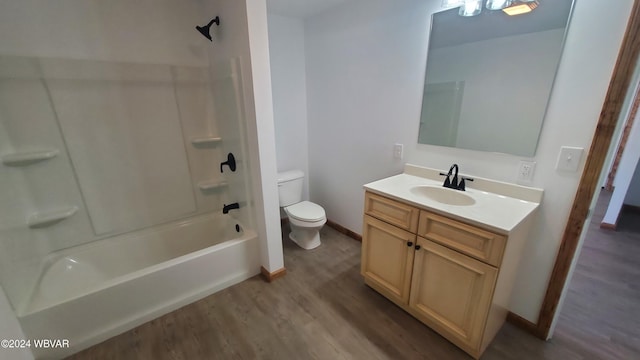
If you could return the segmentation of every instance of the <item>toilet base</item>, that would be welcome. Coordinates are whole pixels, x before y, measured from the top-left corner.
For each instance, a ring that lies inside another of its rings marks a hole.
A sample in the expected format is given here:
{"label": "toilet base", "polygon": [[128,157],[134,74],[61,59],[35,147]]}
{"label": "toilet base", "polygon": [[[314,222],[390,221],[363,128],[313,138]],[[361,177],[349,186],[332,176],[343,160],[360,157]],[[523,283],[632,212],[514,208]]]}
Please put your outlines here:
{"label": "toilet base", "polygon": [[289,235],[289,238],[295,243],[302,248],[308,250],[314,249],[321,245],[319,229],[295,229],[292,225],[292,230]]}

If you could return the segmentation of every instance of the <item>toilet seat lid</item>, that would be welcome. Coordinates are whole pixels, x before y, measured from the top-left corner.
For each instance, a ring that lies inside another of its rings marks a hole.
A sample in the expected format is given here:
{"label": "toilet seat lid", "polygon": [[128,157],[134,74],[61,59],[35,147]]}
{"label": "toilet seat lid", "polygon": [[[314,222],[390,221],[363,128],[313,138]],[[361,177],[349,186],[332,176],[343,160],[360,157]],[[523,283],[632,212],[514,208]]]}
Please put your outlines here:
{"label": "toilet seat lid", "polygon": [[323,220],[325,217],[325,213],[324,209],[320,206],[314,203],[307,201],[303,201],[292,205],[285,208],[288,215],[298,220],[303,221],[311,222]]}

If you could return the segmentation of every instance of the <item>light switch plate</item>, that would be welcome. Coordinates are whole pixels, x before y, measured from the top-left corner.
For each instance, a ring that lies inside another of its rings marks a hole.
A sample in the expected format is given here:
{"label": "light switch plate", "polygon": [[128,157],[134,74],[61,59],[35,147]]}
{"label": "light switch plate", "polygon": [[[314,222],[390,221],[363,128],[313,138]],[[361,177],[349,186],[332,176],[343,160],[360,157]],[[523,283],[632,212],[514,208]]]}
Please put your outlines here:
{"label": "light switch plate", "polygon": [[397,159],[402,160],[403,156],[403,144],[395,144],[393,150],[393,155],[395,159]]}
{"label": "light switch plate", "polygon": [[576,147],[562,146],[560,152],[557,162],[556,166],[556,170],[574,172],[578,170],[581,161],[582,153],[584,152],[584,148]]}

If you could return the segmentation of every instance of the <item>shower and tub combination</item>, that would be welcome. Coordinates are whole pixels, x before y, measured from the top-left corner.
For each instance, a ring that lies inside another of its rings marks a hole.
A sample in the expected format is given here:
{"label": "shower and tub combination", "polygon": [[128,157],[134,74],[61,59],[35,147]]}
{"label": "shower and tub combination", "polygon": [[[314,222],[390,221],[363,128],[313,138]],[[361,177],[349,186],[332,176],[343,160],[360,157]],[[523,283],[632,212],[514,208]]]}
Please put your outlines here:
{"label": "shower and tub combination", "polygon": [[58,358],[88,346],[259,273],[260,269],[258,239],[254,229],[254,213],[245,119],[241,59],[228,49],[216,53],[216,45],[225,48],[224,40],[216,39],[216,32],[224,28],[224,16],[216,17],[207,26],[194,28],[195,24],[207,22],[201,15],[208,6],[199,1],[132,2],[120,0],[104,4],[97,0],[84,2],[82,6],[68,0],[59,5],[39,3],[39,12],[50,14],[51,23],[45,24],[52,37],[35,30],[26,34],[29,21],[19,16],[30,13],[29,2],[7,11],[0,9],[0,21],[14,21],[18,28],[0,41],[0,282],[28,339],[69,339],[70,349],[32,349],[36,357]]}

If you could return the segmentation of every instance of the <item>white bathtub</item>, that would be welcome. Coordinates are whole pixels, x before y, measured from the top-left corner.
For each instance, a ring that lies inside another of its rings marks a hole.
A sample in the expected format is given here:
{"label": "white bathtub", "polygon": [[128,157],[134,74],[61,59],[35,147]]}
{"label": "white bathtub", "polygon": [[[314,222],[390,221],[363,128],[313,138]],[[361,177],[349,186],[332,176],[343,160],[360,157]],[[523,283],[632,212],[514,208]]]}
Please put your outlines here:
{"label": "white bathtub", "polygon": [[257,236],[253,231],[241,228],[237,233],[236,224],[230,216],[218,213],[204,215],[163,225],[137,232],[110,238],[53,253],[45,259],[42,273],[29,302],[18,314],[25,336],[29,339],[69,339],[70,348],[41,349],[31,348],[37,359],[61,358],[97,343],[257,274],[260,270]]}

